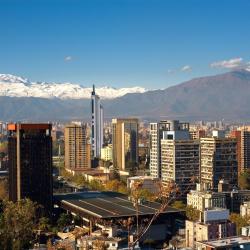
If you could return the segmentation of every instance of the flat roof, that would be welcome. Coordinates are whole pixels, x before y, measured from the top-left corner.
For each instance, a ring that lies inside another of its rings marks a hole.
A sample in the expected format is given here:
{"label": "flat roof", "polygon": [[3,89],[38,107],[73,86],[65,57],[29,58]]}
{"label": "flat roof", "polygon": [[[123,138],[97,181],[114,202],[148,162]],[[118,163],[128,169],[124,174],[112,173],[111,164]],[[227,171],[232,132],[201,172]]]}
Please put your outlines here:
{"label": "flat roof", "polygon": [[[112,192],[105,192],[90,191],[86,192],[82,192],[65,194],[60,194],[54,195],[55,201],[59,206],[70,211],[72,211],[100,218],[123,217],[136,216],[136,210],[132,203],[127,196],[120,193]],[[160,207],[160,203],[152,202],[142,202],[144,203],[139,205],[139,216],[151,215],[155,213],[158,209]],[[174,208],[169,207],[162,213],[177,213],[182,211]]]}
{"label": "flat roof", "polygon": [[223,247],[235,245],[248,244],[250,244],[250,237],[244,236],[234,236],[232,237],[224,238],[216,240],[205,241],[201,242],[196,242],[213,248],[218,248]]}
{"label": "flat roof", "polygon": [[26,130],[28,129],[32,130],[36,130],[41,129],[41,130],[46,129],[51,129],[52,125],[48,123],[17,123],[19,124],[14,123],[10,123],[9,125],[8,123],[7,129],[10,131],[16,131],[17,129],[17,128]]}

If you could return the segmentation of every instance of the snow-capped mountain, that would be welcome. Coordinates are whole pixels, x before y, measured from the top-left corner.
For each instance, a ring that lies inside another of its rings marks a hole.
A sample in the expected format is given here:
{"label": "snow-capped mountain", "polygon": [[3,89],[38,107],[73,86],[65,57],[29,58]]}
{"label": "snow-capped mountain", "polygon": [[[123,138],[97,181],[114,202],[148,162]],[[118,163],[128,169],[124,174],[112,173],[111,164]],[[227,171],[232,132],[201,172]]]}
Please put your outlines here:
{"label": "snow-capped mountain", "polygon": [[[84,87],[78,84],[68,83],[58,83],[36,82],[31,82],[27,79],[22,77],[15,76],[10,74],[0,74],[0,96],[19,97],[32,97],[49,98],[72,99],[90,98],[92,88],[88,87]],[[96,88],[96,93],[103,99],[112,99],[123,96],[129,93],[142,93],[147,92],[145,88],[140,87],[122,88],[118,89],[104,86],[106,87],[102,87]]]}

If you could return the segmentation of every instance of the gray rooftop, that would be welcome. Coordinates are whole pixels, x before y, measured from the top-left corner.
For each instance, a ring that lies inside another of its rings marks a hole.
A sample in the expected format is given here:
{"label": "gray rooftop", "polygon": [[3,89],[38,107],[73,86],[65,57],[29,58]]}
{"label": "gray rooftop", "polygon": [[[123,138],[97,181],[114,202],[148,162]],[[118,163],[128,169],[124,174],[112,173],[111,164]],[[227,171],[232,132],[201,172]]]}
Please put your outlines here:
{"label": "gray rooftop", "polygon": [[[132,203],[127,196],[119,193],[113,192],[81,192],[77,193],[61,194],[54,195],[55,201],[60,206],[66,209],[96,217],[100,218],[121,217],[127,217],[136,215],[136,210]],[[144,202],[139,205],[139,215],[151,215],[155,213],[160,206],[160,204],[155,202]],[[163,213],[176,213],[180,212],[180,210],[168,207]]]}

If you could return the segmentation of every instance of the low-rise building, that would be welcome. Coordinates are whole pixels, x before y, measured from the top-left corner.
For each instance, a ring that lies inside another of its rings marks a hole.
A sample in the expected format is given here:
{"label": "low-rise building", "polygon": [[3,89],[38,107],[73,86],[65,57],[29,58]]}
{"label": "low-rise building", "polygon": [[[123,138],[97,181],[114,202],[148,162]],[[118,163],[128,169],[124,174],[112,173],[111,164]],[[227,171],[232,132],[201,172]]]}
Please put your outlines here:
{"label": "low-rise building", "polygon": [[131,189],[135,182],[141,182],[142,186],[140,187],[143,189],[149,190],[148,191],[153,194],[157,194],[159,191],[160,190],[159,179],[154,177],[148,176],[137,176],[133,177],[129,177],[127,180],[127,188],[130,189]]}
{"label": "low-rise building", "polygon": [[196,190],[191,190],[187,195],[187,205],[191,206],[196,209],[200,211],[205,211],[203,210],[207,209],[214,207],[221,208],[226,208],[226,196],[224,193],[212,192],[211,190],[207,190],[206,188],[201,186],[201,184],[197,184],[197,186]]}
{"label": "low-rise building", "polygon": [[250,247],[250,237],[240,236],[236,236],[232,237],[224,238],[219,239],[197,242],[197,249],[200,250],[230,250],[235,249],[233,250],[240,249],[249,249]]}
{"label": "low-rise building", "polygon": [[192,221],[186,220],[186,246],[189,247],[195,248],[198,241],[200,242],[218,239],[222,238],[229,237],[236,235],[236,228],[235,224],[229,221],[229,210],[221,208],[211,209],[202,212],[199,221]]}

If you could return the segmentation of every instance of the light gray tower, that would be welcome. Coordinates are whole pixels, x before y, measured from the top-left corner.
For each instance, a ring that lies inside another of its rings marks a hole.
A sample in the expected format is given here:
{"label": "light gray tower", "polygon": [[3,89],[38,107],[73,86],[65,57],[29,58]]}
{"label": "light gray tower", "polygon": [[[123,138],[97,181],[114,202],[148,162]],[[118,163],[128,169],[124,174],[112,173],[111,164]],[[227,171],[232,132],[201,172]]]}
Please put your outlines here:
{"label": "light gray tower", "polygon": [[92,159],[96,158],[100,158],[101,150],[103,143],[103,108],[101,104],[100,103],[100,98],[95,92],[95,87],[93,84],[93,90],[91,96],[91,106],[92,118],[91,131],[91,135],[92,141],[91,139],[92,149]]}

